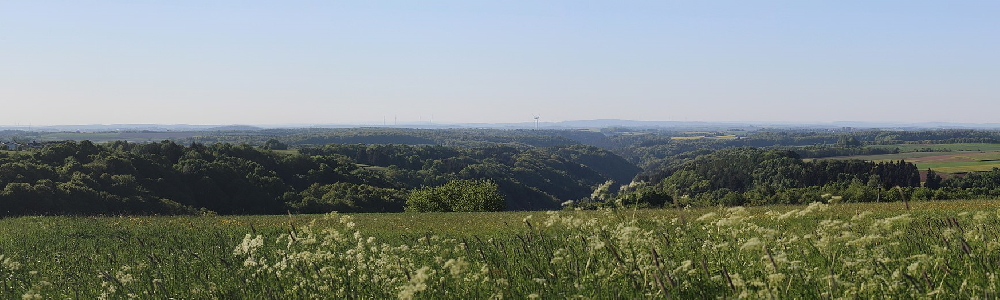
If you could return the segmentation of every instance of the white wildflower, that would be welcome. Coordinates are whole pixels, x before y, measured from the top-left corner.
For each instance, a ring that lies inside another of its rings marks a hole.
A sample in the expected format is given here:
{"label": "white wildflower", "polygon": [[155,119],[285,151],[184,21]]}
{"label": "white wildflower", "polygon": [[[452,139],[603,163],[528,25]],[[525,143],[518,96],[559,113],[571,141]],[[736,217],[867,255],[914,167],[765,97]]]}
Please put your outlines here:
{"label": "white wildflower", "polygon": [[761,249],[761,248],[763,244],[758,237],[753,237],[743,244],[740,248],[742,250],[756,250]]}
{"label": "white wildflower", "polygon": [[[696,221],[705,221],[714,218],[717,214],[714,212],[710,212],[703,215],[696,219]],[[1000,214],[1000,212],[997,213]]]}
{"label": "white wildflower", "polygon": [[263,246],[263,238],[260,234],[255,237],[252,237],[251,234],[246,234],[242,242],[234,249],[233,253],[238,256],[243,255],[250,255],[254,253],[257,249]]}

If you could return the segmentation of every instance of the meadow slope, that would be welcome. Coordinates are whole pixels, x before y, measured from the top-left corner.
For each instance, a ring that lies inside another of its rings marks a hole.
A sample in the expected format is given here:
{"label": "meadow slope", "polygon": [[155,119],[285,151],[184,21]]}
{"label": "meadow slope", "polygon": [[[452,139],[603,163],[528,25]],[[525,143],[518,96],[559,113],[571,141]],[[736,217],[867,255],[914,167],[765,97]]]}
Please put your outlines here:
{"label": "meadow slope", "polygon": [[996,297],[1000,280],[994,271],[1000,263],[1000,220],[997,202],[978,200],[905,203],[884,203],[684,209],[595,211],[257,216],[153,217],[18,217],[0,221],[0,298],[46,299],[53,298],[173,298],[196,299],[281,298],[574,298],[704,298],[727,297],[772,298],[950,298]]}

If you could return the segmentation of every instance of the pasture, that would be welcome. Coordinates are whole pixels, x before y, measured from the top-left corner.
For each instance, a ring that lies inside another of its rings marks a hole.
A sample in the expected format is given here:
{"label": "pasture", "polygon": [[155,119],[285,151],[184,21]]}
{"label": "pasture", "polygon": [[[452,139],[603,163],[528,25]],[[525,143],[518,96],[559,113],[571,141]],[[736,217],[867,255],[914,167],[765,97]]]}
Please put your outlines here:
{"label": "pasture", "polygon": [[222,299],[411,298],[717,298],[988,298],[998,294],[995,266],[1000,265],[1000,220],[997,202],[980,200],[908,203],[878,203],[795,206],[599,211],[255,216],[114,217],[23,217],[0,220],[0,298],[46,299],[53,298],[115,299],[128,298]]}
{"label": "pasture", "polygon": [[[1000,145],[996,144],[941,144],[937,145],[896,145],[891,147],[899,147],[902,152],[893,154],[875,155],[863,155],[836,157],[831,157],[827,159],[858,159],[879,162],[904,160],[915,164],[919,170],[931,169],[939,173],[958,174],[979,171],[988,171],[1000,166]],[[906,152],[920,149],[928,149],[937,150],[934,152]]]}
{"label": "pasture", "polygon": [[1000,151],[1000,144],[974,143],[955,143],[951,144],[904,144],[880,146],[871,146],[871,147],[894,148],[899,148],[901,152],[912,152],[930,149],[936,152],[965,151],[985,151],[989,152],[996,151]]}

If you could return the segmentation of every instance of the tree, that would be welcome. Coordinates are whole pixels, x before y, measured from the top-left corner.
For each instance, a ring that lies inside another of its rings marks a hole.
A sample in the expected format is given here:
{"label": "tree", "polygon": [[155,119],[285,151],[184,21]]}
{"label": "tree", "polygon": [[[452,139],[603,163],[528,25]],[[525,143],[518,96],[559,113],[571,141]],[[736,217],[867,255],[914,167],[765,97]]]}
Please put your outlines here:
{"label": "tree", "polygon": [[851,135],[845,135],[840,137],[837,143],[838,145],[848,147],[858,147],[862,146],[862,144],[855,136]]}
{"label": "tree", "polygon": [[420,212],[454,212],[489,211],[502,211],[506,206],[503,196],[499,193],[497,184],[489,180],[453,180],[441,186],[425,188],[410,193],[406,201],[406,210]]}
{"label": "tree", "polygon": [[327,213],[332,211],[352,213],[361,212],[403,212],[403,198],[398,190],[385,188],[381,188],[365,184],[357,184],[346,182],[339,182],[334,184],[322,185],[316,182],[300,194],[302,200],[288,204],[293,208],[302,213]]}
{"label": "tree", "polygon": [[924,184],[924,186],[930,189],[935,190],[941,187],[942,178],[938,175],[932,170],[928,168],[926,174],[926,180]]}
{"label": "tree", "polygon": [[275,150],[286,150],[288,149],[288,145],[277,140],[272,138],[266,141],[263,146],[264,149]]}

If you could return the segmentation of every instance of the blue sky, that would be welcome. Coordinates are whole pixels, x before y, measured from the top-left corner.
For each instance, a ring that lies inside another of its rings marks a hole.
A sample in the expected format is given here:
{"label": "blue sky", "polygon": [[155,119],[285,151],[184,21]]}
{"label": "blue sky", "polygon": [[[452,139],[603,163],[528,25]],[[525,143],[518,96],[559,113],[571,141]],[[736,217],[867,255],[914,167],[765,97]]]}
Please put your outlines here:
{"label": "blue sky", "polygon": [[535,113],[544,121],[614,118],[644,120],[804,122],[856,121],[1000,123],[1000,1],[390,1],[0,1],[0,125],[112,124],[131,123],[188,124],[249,124],[334,123],[381,124],[383,118],[404,123],[432,120],[437,123],[496,122],[528,122]]}

